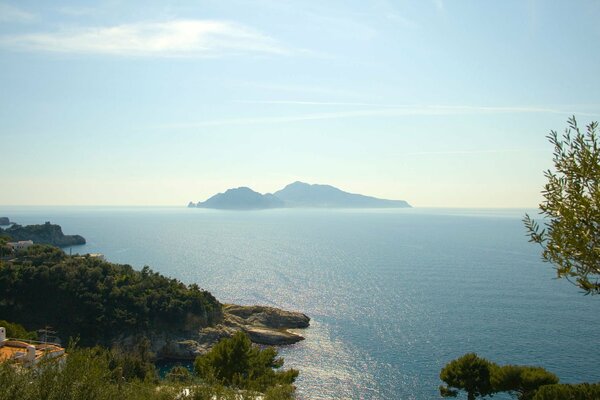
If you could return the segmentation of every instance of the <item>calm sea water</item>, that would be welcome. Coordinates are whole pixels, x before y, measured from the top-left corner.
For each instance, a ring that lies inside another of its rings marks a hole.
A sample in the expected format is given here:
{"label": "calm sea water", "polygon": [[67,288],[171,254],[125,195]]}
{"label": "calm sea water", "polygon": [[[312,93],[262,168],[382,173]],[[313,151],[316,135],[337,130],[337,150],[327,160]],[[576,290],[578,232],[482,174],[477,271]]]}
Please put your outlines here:
{"label": "calm sea water", "polygon": [[521,220],[525,210],[454,210],[426,209],[349,211],[279,210],[248,212],[228,212],[180,208],[80,208],[0,207],[0,214],[22,224],[41,223],[48,220],[62,225],[65,233],[82,234],[89,244],[72,248],[73,253],[101,252],[114,262],[127,263],[139,268],[145,265],[190,284],[194,282],[214,293],[223,302],[271,305],[304,312],[312,318],[311,328],[303,331],[306,341],[280,350],[288,365],[302,370],[297,385],[300,398],[438,399],[439,370],[450,360],[470,351],[500,363],[541,365],[557,374],[563,382],[600,381],[600,298],[583,296],[567,282],[555,280],[551,266],[539,261],[539,248],[527,242]]}

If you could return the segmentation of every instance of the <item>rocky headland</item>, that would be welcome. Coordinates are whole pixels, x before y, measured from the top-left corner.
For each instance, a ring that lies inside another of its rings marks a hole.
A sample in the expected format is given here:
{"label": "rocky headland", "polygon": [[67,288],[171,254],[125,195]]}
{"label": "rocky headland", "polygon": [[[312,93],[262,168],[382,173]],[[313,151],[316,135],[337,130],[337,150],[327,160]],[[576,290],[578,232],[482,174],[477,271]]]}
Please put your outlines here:
{"label": "rocky headland", "polygon": [[0,217],[0,225],[10,225],[11,223],[8,217]]}
{"label": "rocky headland", "polygon": [[158,359],[183,360],[194,360],[197,356],[205,353],[220,340],[231,336],[238,331],[246,332],[253,343],[274,346],[294,344],[304,339],[300,334],[290,331],[290,329],[303,329],[309,326],[310,318],[303,313],[282,310],[277,308],[262,306],[245,306],[226,304],[223,307],[223,317],[220,323],[213,326],[202,328],[192,334],[188,334],[183,337],[175,338],[162,335],[154,335],[150,337],[153,349]]}
{"label": "rocky headland", "polygon": [[86,239],[79,235],[65,235],[62,230],[61,226],[47,222],[43,224],[22,226],[15,224],[5,229],[0,228],[0,234],[7,235],[14,241],[32,240],[36,244],[45,244],[60,247],[69,247],[67,246],[86,244]]}

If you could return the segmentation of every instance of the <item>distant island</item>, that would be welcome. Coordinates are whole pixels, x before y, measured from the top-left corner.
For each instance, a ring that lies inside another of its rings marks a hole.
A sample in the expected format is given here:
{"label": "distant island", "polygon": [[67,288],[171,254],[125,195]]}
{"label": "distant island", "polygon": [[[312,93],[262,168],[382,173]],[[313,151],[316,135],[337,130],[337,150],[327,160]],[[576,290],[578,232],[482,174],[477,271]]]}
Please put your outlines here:
{"label": "distant island", "polygon": [[10,225],[11,223],[8,217],[0,217],[0,225]]}
{"label": "distant island", "polygon": [[223,193],[216,194],[205,201],[196,203],[190,202],[187,207],[200,208],[243,210],[283,208],[407,208],[411,207],[406,201],[381,199],[365,195],[349,193],[329,185],[311,184],[297,181],[272,194],[261,194],[247,187],[242,187],[230,189]]}
{"label": "distant island", "polygon": [[23,226],[15,224],[5,229],[0,228],[0,236],[7,236],[14,241],[25,241],[30,240],[37,244],[43,244],[61,247],[65,247],[75,245],[81,245],[86,243],[86,239],[79,235],[64,235],[60,226],[48,222],[42,224]]}

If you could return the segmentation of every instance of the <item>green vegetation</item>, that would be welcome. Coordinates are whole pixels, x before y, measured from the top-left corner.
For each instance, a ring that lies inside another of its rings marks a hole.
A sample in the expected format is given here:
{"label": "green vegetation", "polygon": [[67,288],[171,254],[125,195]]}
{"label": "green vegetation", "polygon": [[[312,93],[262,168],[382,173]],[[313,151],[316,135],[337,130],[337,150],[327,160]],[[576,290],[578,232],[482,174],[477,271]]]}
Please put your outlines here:
{"label": "green vegetation", "polygon": [[439,387],[442,397],[456,397],[459,389],[465,391],[469,400],[473,400],[479,397],[491,396],[496,393],[503,392],[508,392],[520,400],[528,400],[537,399],[536,395],[541,387],[548,385],[557,386],[566,386],[564,385],[556,385],[559,381],[557,376],[540,367],[509,365],[501,366],[479,357],[474,353],[468,353],[459,358],[448,363],[442,370],[439,378],[448,385]]}
{"label": "green vegetation", "polygon": [[[0,364],[0,400],[77,400],[81,399],[112,400],[116,399],[129,400],[172,400],[183,397],[179,395],[185,391],[189,393],[188,399],[208,400],[217,398],[221,400],[255,400],[259,394],[258,391],[226,385],[192,375],[185,367],[174,367],[168,374],[164,381],[159,381],[148,359],[147,346],[141,341],[138,353],[122,353],[97,346],[92,348],[69,348],[67,357],[63,364],[48,360],[41,368],[26,369],[16,368],[9,363]],[[285,400],[293,398],[294,388],[289,384],[281,384],[273,380],[271,384],[264,386],[264,400]],[[260,360],[254,359],[245,370],[240,370],[240,374],[251,377],[251,364]],[[256,354],[264,354],[258,348]]]}
{"label": "green vegetation", "polygon": [[269,388],[284,385],[290,386],[295,381],[299,371],[292,369],[281,371],[274,371],[283,366],[283,358],[277,358],[277,351],[273,348],[261,349],[252,345],[248,336],[242,332],[238,332],[229,339],[223,339],[206,354],[197,358],[195,362],[195,369],[200,378],[208,382],[213,382],[242,389],[264,392]]}
{"label": "green vegetation", "polygon": [[520,400],[531,400],[541,386],[556,384],[560,381],[557,376],[540,367],[536,367],[512,365],[505,366],[497,367],[492,371],[492,385],[495,392],[508,392],[513,394]]}
{"label": "green vegetation", "polygon": [[85,239],[79,235],[64,235],[60,226],[48,222],[42,224],[23,226],[15,224],[5,229],[0,228],[0,235],[6,235],[11,237],[13,241],[27,240],[31,240],[35,243],[40,244],[44,244],[58,246],[68,246],[84,244],[86,243]]}
{"label": "green vegetation", "polygon": [[165,378],[167,381],[171,382],[188,383],[193,381],[193,376],[191,372],[187,368],[183,366],[174,366],[167,374]]}
{"label": "green vegetation", "polygon": [[[191,395],[186,399],[197,400],[207,400],[217,398],[221,400],[255,400],[258,393],[240,391],[218,385],[209,385],[199,382],[188,383],[170,382],[157,382],[149,380],[123,378],[120,373],[123,368],[113,366],[113,355],[108,351],[98,347],[85,349],[71,350],[63,366],[53,361],[38,369],[17,369],[8,363],[0,364],[0,400],[79,400],[83,399],[106,400],[171,400],[182,398],[180,394],[187,389]],[[279,388],[274,388],[264,395],[264,400],[282,400],[291,398],[288,393]]]}
{"label": "green vegetation", "polygon": [[544,173],[548,181],[543,190],[544,201],[539,206],[545,220],[543,228],[526,214],[524,221],[531,242],[538,243],[543,248],[542,257],[544,261],[554,264],[559,278],[565,278],[584,290],[586,294],[600,294],[600,143],[597,136],[598,123],[594,122],[588,125],[585,133],[581,132],[573,116],[568,122],[568,126],[561,138],[554,130],[547,138],[554,146],[554,171],[549,170]]}
{"label": "green vegetation", "polygon": [[6,244],[11,241],[11,237],[7,235],[5,235],[0,232],[0,258],[10,255],[13,249]]}
{"label": "green vegetation", "polygon": [[459,358],[448,363],[442,370],[440,374],[440,379],[445,382],[448,386],[440,386],[440,393],[442,397],[456,397],[458,394],[458,390],[466,391],[468,400],[472,400],[492,394],[494,392],[491,383],[491,372],[495,365],[487,360],[479,357],[474,353],[468,353]]}
{"label": "green vegetation", "polygon": [[[182,367],[174,367],[163,381],[159,380],[147,334],[153,331],[189,332],[222,320],[222,307],[211,294],[194,285],[185,285],[174,279],[169,279],[145,267],[139,272],[129,266],[109,263],[89,256],[68,256],[58,248],[42,245],[33,245],[9,261],[0,261],[0,315],[9,321],[0,320],[0,325],[5,326],[9,337],[34,338],[36,334],[26,330],[51,325],[64,337],[79,337],[83,348],[70,347],[64,363],[49,361],[41,368],[15,368],[10,362],[0,364],[0,400],[8,399],[15,400],[44,399],[50,400],[91,399],[103,400],[176,399],[185,390],[190,392],[190,399],[254,400],[261,393],[264,400],[293,399],[295,389],[292,385],[299,372],[295,370],[279,370],[284,363],[273,348],[262,349],[252,345],[246,333],[239,333],[216,344],[212,351],[196,360],[196,375]],[[127,335],[133,344],[125,348],[114,347],[114,339]]]}
{"label": "green vegetation", "polygon": [[37,340],[37,333],[33,331],[27,331],[24,327],[19,324],[9,322],[4,320],[0,320],[0,326],[5,327],[6,329],[6,336],[12,339],[16,339]]}
{"label": "green vegetation", "polygon": [[98,348],[71,351],[62,368],[57,362],[50,362],[42,368],[30,369],[17,369],[8,363],[0,364],[0,400],[31,400],[37,399],[56,400],[65,400],[88,399],[106,400],[123,399],[133,400],[142,399],[166,399],[170,397],[160,396],[154,389],[154,385],[140,381],[133,381],[127,382],[118,379],[110,367],[111,357],[108,351]]}
{"label": "green vegetation", "polygon": [[558,384],[548,385],[541,387],[533,398],[533,400],[591,400],[600,399],[600,384],[592,384],[585,383],[581,384]]}
{"label": "green vegetation", "polygon": [[88,346],[98,344],[110,345],[113,339],[123,335],[137,335],[162,330],[186,332],[212,324],[221,318],[221,305],[209,292],[202,290],[196,285],[186,285],[174,279],[167,278],[145,267],[140,271],[136,271],[130,266],[109,263],[96,258],[65,255],[61,250],[51,246],[35,245],[19,253],[17,259],[0,263],[0,316],[31,329],[51,325],[62,338],[79,337],[82,344]]}

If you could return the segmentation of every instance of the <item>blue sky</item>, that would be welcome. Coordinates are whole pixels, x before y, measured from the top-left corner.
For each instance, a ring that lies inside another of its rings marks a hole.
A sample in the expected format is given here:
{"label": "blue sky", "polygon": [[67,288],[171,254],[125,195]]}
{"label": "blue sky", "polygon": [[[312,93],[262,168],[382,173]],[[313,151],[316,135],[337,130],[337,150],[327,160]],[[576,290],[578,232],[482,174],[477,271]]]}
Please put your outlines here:
{"label": "blue sky", "polygon": [[245,186],[270,193],[295,180],[331,184],[349,191],[408,201],[415,206],[484,207],[533,207],[539,202],[544,170],[551,166],[551,149],[545,137],[551,129],[562,130],[573,113],[582,125],[600,119],[600,25],[600,2],[594,1],[359,1],[146,1],[52,2],[24,0],[0,3],[0,149],[2,159],[0,205],[179,205],[201,200],[230,187]]}

